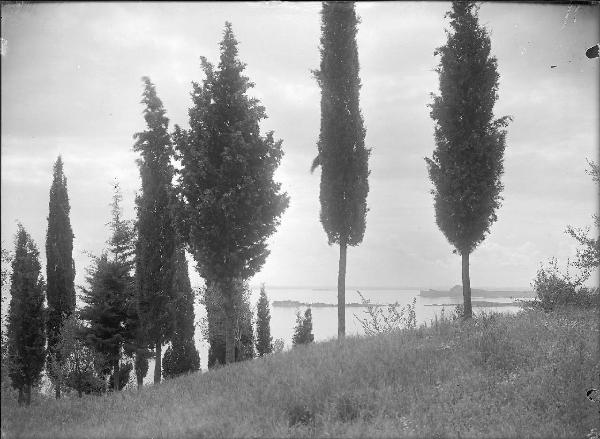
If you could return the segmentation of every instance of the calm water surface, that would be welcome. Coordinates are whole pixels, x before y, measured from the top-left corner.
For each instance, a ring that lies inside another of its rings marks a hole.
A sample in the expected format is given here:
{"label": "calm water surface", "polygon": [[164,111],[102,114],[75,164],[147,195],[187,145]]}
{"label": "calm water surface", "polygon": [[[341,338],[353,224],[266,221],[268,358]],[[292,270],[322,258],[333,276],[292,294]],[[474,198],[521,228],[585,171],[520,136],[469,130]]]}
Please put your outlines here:
{"label": "calm water surface", "polygon": [[[409,304],[416,297],[416,305],[415,309],[417,324],[430,323],[432,319],[442,311],[442,306],[430,306],[437,304],[457,304],[462,303],[462,299],[447,297],[426,298],[419,296],[419,290],[387,289],[367,289],[360,289],[361,294],[375,304],[389,304],[397,302],[402,306]],[[319,303],[337,304],[337,289],[283,288],[267,288],[266,292],[270,302],[288,300],[306,303]],[[271,334],[274,339],[282,339],[285,344],[285,350],[291,348],[293,332],[295,324],[297,311],[304,312],[305,307],[275,307],[271,306]],[[337,337],[337,307],[312,307],[314,341],[322,341]],[[353,335],[364,334],[362,326],[356,317],[365,318],[366,307],[346,307],[346,335]],[[197,348],[199,349],[202,370],[206,371],[209,344],[202,338],[199,326],[197,326],[195,336]],[[479,313],[481,310],[514,313],[520,309],[517,305],[501,307],[477,307],[473,310]],[[357,291],[348,289],[346,293],[346,303],[362,303]],[[260,289],[252,289],[251,304],[254,316],[256,315],[256,304],[258,300]],[[204,306],[196,304],[195,311],[197,324],[206,314]],[[512,298],[478,298],[490,302],[511,302]],[[145,381],[151,382],[153,374],[153,364],[151,364]],[[445,310],[446,315],[454,310],[446,305]],[[477,296],[473,296],[473,300],[478,300]]]}

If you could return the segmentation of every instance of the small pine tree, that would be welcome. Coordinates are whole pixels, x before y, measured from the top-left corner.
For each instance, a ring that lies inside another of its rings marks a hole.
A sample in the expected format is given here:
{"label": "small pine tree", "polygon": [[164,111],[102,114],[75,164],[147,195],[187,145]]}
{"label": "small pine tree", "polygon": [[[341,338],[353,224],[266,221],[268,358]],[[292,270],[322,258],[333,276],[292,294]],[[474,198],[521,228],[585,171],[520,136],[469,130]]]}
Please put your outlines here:
{"label": "small pine tree", "polygon": [[314,72],[321,90],[321,122],[317,156],[313,163],[312,170],[321,165],[320,202],[321,206],[320,219],[330,244],[338,243],[340,250],[338,280],[338,338],[345,337],[345,290],[347,246],[357,246],[362,242],[366,227],[368,183],[368,161],[370,150],[364,144],[365,130],[359,104],[360,87],[358,49],[356,40],[358,20],[353,2],[336,2],[322,3],[321,50],[320,70]]}
{"label": "small pine tree", "polygon": [[294,346],[311,343],[315,340],[314,339],[312,321],[312,315],[311,308],[307,308],[303,317],[300,312],[297,313],[296,324],[292,341]]}
{"label": "small pine tree", "polygon": [[206,77],[202,85],[194,83],[192,96],[194,107],[190,109],[190,129],[185,131],[176,126],[174,137],[182,165],[179,184],[185,239],[196,261],[201,275],[208,284],[217,284],[217,291],[224,296],[226,363],[235,362],[236,313],[235,305],[241,291],[234,285],[239,281],[245,281],[258,272],[268,257],[267,239],[274,233],[289,202],[287,194],[281,192],[281,185],[273,179],[283,154],[280,141],[274,140],[272,131],[263,137],[260,132],[260,121],[266,117],[265,111],[256,99],[250,97],[246,94],[253,85],[243,73],[245,66],[238,58],[237,42],[230,23],[226,23],[221,45],[220,63],[216,70],[202,57],[202,66]]}
{"label": "small pine tree", "polygon": [[8,316],[8,366],[12,387],[19,391],[18,403],[29,405],[31,401],[31,388],[39,382],[44,365],[46,352],[45,348],[46,340],[44,315],[45,311],[43,306],[45,285],[40,273],[41,267],[39,260],[39,252],[34,242],[20,223],[15,240],[15,249],[12,263],[11,284],[10,292],[11,298]]}
{"label": "small pine tree", "polygon": [[465,320],[472,317],[469,265],[469,255],[489,232],[492,223],[497,220],[496,211],[500,206],[502,186],[500,178],[503,173],[503,156],[505,148],[506,127],[511,117],[493,118],[493,108],[498,96],[498,75],[496,58],[490,55],[491,45],[489,36],[485,29],[478,24],[476,3],[469,1],[454,1],[449,16],[453,32],[448,34],[447,44],[436,49],[434,53],[442,55],[438,69],[440,83],[440,95],[434,95],[431,107],[431,116],[435,123],[435,136],[436,148],[431,159],[426,158],[430,178],[434,186],[433,191],[436,220],[437,225],[462,258],[462,276]]}
{"label": "small pine tree", "polygon": [[171,185],[174,172],[171,160],[173,153],[168,127],[169,122],[161,100],[157,96],[155,87],[148,77],[142,77],[145,85],[142,103],[146,105],[144,112],[147,129],[134,135],[136,142],[133,149],[142,155],[138,162],[142,184],[141,193],[136,199],[138,240],[136,246],[136,275],[138,302],[138,312],[143,333],[155,350],[154,382],[158,383],[161,379],[162,346],[171,336],[173,330],[172,295],[174,254],[176,249],[175,225],[171,208],[173,193]]}
{"label": "small pine tree", "polygon": [[[74,310],[76,305],[74,281],[75,269],[72,254],[74,237],[69,219],[70,207],[67,189],[67,180],[63,172],[63,163],[60,154],[54,165],[53,178],[49,199],[49,206],[48,227],[46,239],[46,278],[47,284],[46,289],[48,309],[47,325],[48,345],[48,352],[55,361],[61,361],[60,354],[55,347],[58,342],[63,322],[69,317]],[[60,397],[60,383],[54,379],[56,399]],[[48,364],[48,371],[61,369]],[[50,373],[51,379],[55,377]]]}
{"label": "small pine tree", "polygon": [[262,285],[259,300],[257,306],[256,337],[256,351],[258,356],[269,354],[273,351],[273,341],[270,329],[270,321],[271,317],[270,315],[269,304],[264,285]]}
{"label": "small pine tree", "polygon": [[86,332],[86,341],[99,353],[103,360],[102,370],[106,373],[112,370],[112,376],[118,378],[114,380],[114,390],[120,389],[120,362],[124,349],[131,353],[136,342],[136,331],[135,316],[132,311],[135,300],[134,279],[132,275],[134,235],[131,222],[123,219],[120,205],[122,198],[118,184],[116,184],[112,205],[112,219],[109,224],[112,234],[108,242],[112,259],[105,253],[95,258],[93,267],[88,270],[88,278],[89,289],[83,289],[84,294],[82,298],[86,305],[81,312],[82,319],[88,321],[89,325]]}

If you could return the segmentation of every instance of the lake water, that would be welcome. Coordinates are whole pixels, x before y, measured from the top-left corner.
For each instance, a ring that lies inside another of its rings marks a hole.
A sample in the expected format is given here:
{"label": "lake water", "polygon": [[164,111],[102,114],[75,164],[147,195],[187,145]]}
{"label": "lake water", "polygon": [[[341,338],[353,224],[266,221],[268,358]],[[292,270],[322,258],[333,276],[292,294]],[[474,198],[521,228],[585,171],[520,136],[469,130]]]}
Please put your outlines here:
{"label": "lake water", "polygon": [[[419,296],[419,290],[391,289],[372,289],[366,288],[360,290],[361,294],[373,304],[389,304],[397,302],[402,306],[409,304],[416,298],[416,305],[415,309],[417,324],[425,323],[429,324],[436,314],[440,313],[443,307],[434,304],[457,304],[462,303],[462,298],[443,297],[429,298]],[[266,292],[270,302],[286,300],[308,303],[319,303],[337,304],[337,289],[283,288],[267,288]],[[270,326],[273,339],[282,339],[285,344],[285,350],[291,348],[293,332],[296,320],[296,311],[304,312],[305,307],[275,307],[271,306],[271,319]],[[337,337],[337,307],[312,307],[313,331],[316,342],[322,341]],[[346,307],[346,335],[364,334],[362,326],[356,317],[364,318],[366,307]],[[197,325],[195,334],[196,344],[200,354],[201,368],[204,372],[207,368],[208,344],[202,337],[200,329]],[[475,307],[473,312],[490,311],[513,313],[518,311],[520,307],[516,305],[500,307]],[[356,290],[346,289],[346,303],[362,303]],[[258,287],[252,290],[250,301],[254,317],[256,314],[256,305],[260,291]],[[501,298],[479,298],[473,295],[473,300],[484,300],[490,302],[512,302],[511,297]],[[197,324],[206,314],[204,306],[196,304],[195,311]],[[151,364],[145,381],[151,382],[153,374],[153,364]],[[453,307],[445,306],[446,315],[453,311]]]}

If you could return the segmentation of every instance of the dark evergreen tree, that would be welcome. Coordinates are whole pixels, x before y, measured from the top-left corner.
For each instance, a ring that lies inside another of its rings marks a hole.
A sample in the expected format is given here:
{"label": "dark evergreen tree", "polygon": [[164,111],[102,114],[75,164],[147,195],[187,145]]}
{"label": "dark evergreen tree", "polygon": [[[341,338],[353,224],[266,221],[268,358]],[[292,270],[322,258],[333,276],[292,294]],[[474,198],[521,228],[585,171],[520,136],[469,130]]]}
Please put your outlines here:
{"label": "dark evergreen tree", "polygon": [[299,312],[297,314],[296,325],[294,329],[294,333],[292,341],[294,346],[302,344],[306,344],[314,342],[314,336],[312,330],[312,315],[311,308],[307,308],[305,311],[304,316]]}
{"label": "dark evergreen tree", "polygon": [[44,283],[40,273],[41,267],[39,260],[39,252],[34,242],[20,223],[15,241],[15,250],[12,263],[11,284],[10,290],[11,298],[8,316],[8,368],[12,386],[19,391],[19,405],[24,404],[29,405],[31,401],[31,388],[39,382],[44,365],[46,352],[45,348],[46,344],[44,298]]}
{"label": "dark evergreen tree", "polygon": [[257,306],[256,334],[256,349],[258,357],[269,354],[273,351],[273,346],[270,328],[270,319],[271,319],[268,299],[266,293],[264,285],[262,284],[259,299]]}
{"label": "dark evergreen tree", "polygon": [[193,83],[193,106],[190,110],[190,129],[185,131],[176,126],[174,137],[182,165],[179,184],[184,233],[201,275],[208,285],[215,285],[224,298],[226,354],[226,363],[235,361],[235,341],[234,326],[236,297],[241,291],[235,287],[237,281],[244,281],[259,271],[268,256],[267,240],[275,231],[281,215],[289,203],[288,195],[281,192],[281,184],[274,182],[274,175],[283,154],[280,141],[275,141],[272,131],[261,137],[259,122],[266,117],[265,111],[257,99],[248,97],[247,92],[253,85],[243,73],[245,65],[239,61],[237,43],[230,24],[226,22],[218,70],[202,57],[202,65],[206,78],[202,84]]}
{"label": "dark evergreen tree", "polygon": [[174,171],[170,161],[173,153],[168,128],[168,122],[162,102],[157,96],[154,84],[148,78],[144,77],[145,88],[141,102],[146,105],[144,116],[147,126],[146,131],[134,135],[136,142],[133,149],[142,155],[138,162],[142,184],[141,194],[136,198],[137,210],[137,224],[138,238],[136,252],[136,276],[138,300],[138,309],[142,330],[148,341],[155,348],[155,361],[154,382],[158,383],[161,379],[162,346],[169,338],[172,332],[173,313],[172,308],[173,261],[176,244],[175,226],[171,208],[173,192],[171,185]]}
{"label": "dark evergreen tree", "polygon": [[[54,165],[52,186],[50,190],[49,203],[48,229],[46,239],[46,277],[47,285],[46,289],[48,310],[47,322],[48,352],[55,361],[61,361],[60,354],[54,347],[58,342],[62,325],[75,309],[76,299],[74,284],[75,270],[72,254],[74,237],[69,219],[70,207],[67,189],[67,181],[63,171],[63,163],[60,154]],[[60,398],[60,384],[51,373],[55,385],[56,397]],[[57,369],[49,365],[48,370]]]}
{"label": "dark evergreen tree", "polygon": [[451,28],[446,45],[436,49],[435,54],[442,55],[438,69],[440,83],[440,95],[432,95],[431,116],[435,123],[435,141],[437,146],[431,159],[426,158],[430,178],[434,185],[433,193],[437,225],[462,258],[462,276],[465,319],[472,316],[469,264],[469,255],[489,232],[491,224],[497,220],[496,211],[500,205],[503,186],[500,179],[503,172],[503,156],[505,148],[506,127],[511,118],[507,116],[494,120],[493,107],[498,97],[498,75],[496,58],[490,55],[491,45],[488,33],[478,22],[476,2],[455,1],[449,14]]}
{"label": "dark evergreen tree", "polygon": [[122,219],[121,203],[122,196],[117,183],[112,204],[112,219],[109,225],[112,232],[109,244],[110,259],[107,253],[95,258],[93,267],[89,269],[87,278],[89,289],[84,289],[83,301],[87,304],[81,311],[81,317],[89,323],[86,335],[86,341],[101,357],[100,368],[105,374],[112,373],[115,391],[120,388],[120,362],[124,352],[133,352],[136,344],[136,330],[135,317],[131,310],[135,308],[135,286],[132,274],[133,262],[134,232],[130,221]]}
{"label": "dark evergreen tree", "polygon": [[194,293],[190,283],[188,271],[188,266],[184,249],[181,245],[177,250],[175,256],[175,266],[173,292],[174,292],[174,330],[171,339],[171,345],[165,353],[163,365],[163,370],[165,377],[172,377],[186,373],[199,370],[200,364],[199,354],[195,346],[194,339],[195,326],[194,322],[195,318],[194,311]]}
{"label": "dark evergreen tree", "polygon": [[362,241],[366,226],[368,183],[368,158],[371,151],[364,146],[365,130],[359,104],[360,83],[358,53],[356,39],[358,19],[353,2],[323,2],[322,10],[321,43],[321,66],[315,75],[321,90],[321,125],[318,143],[318,154],[313,163],[312,170],[321,165],[320,201],[321,205],[320,218],[330,244],[339,243],[340,251],[338,279],[338,338],[345,337],[345,287],[347,246],[358,246]]}

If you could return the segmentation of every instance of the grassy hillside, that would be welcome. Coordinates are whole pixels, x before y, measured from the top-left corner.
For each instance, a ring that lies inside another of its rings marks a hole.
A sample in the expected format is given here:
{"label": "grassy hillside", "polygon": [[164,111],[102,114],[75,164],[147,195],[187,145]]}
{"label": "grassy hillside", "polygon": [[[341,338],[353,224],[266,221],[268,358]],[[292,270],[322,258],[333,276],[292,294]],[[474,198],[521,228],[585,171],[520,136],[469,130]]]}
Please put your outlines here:
{"label": "grassy hillside", "polygon": [[445,321],[432,327],[369,338],[350,338],[341,343],[333,341],[309,346],[202,374],[194,374],[136,391],[126,391],[116,395],[65,399],[60,401],[35,399],[31,408],[17,408],[13,397],[2,396],[2,437],[104,437],[202,438],[207,437],[493,437],[586,437],[593,428],[600,430],[599,405],[588,400],[585,393],[587,388],[600,386],[600,360],[598,347],[599,317],[596,311],[565,311],[553,314],[530,311],[515,316],[493,315],[467,323]]}

